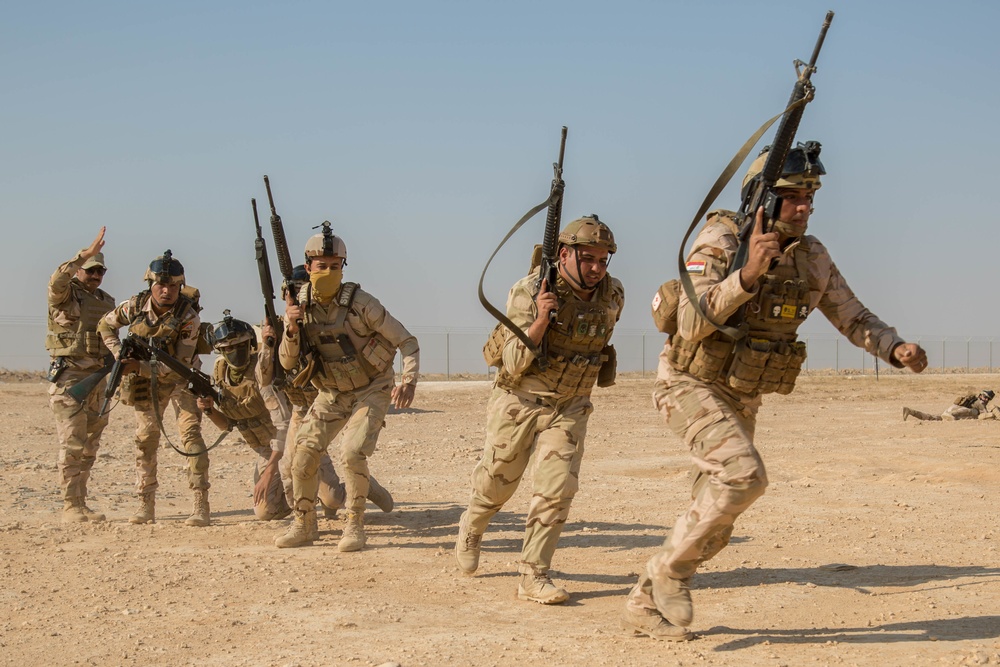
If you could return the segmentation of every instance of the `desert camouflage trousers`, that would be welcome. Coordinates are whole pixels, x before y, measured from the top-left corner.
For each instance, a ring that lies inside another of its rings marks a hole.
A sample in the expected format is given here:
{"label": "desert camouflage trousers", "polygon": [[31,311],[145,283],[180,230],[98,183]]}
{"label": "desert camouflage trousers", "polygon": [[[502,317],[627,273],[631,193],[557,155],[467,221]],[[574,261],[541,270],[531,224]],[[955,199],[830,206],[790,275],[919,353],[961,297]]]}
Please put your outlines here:
{"label": "desert camouflage trousers", "polygon": [[746,407],[711,385],[693,380],[656,381],[653,394],[654,404],[671,430],[680,437],[691,452],[693,464],[692,504],[677,520],[661,551],[648,560],[646,570],[629,597],[629,606],[656,609],[651,596],[650,577],[690,578],[701,563],[712,558],[728,545],[736,518],[763,494],[768,483],[764,465],[753,443],[756,420],[756,407]]}
{"label": "desert camouflage trousers", "polygon": [[[136,419],[135,446],[136,468],[136,491],[140,494],[155,491],[158,486],[157,475],[157,453],[161,434],[159,423],[166,409],[168,402],[173,404],[181,441],[179,449],[188,453],[204,451],[206,447],[201,430],[202,412],[197,406],[195,397],[184,388],[172,383],[159,383],[157,387],[157,404],[159,408],[159,416],[151,405],[146,409],[135,408]],[[190,489],[208,489],[210,485],[208,481],[209,459],[207,452],[197,456],[185,457],[188,467],[188,481]]]}
{"label": "desert camouflage trousers", "polygon": [[93,371],[78,371],[66,368],[58,380],[49,387],[49,404],[55,418],[57,436],[59,443],[58,467],[64,498],[86,498],[88,480],[99,449],[101,435],[108,423],[108,416],[97,417],[107,380],[102,381],[90,394],[82,406],[64,392],[89,375]]}
{"label": "desert camouflage trousers", "polygon": [[[274,391],[280,407],[271,411],[272,418],[279,432],[286,431],[285,448],[279,463],[279,471],[287,504],[293,508],[295,503],[291,471],[295,448],[295,443],[300,425],[310,406],[291,405],[282,391]],[[320,458],[318,471],[319,485],[317,495],[324,506],[334,510],[344,507],[344,488],[336,472],[328,452],[324,452]]]}
{"label": "desert camouflage trousers", "polygon": [[547,572],[578,487],[588,420],[593,408],[589,395],[559,399],[536,398],[529,394],[522,397],[500,388],[494,388],[488,403],[486,441],[482,457],[472,474],[472,490],[467,513],[471,532],[483,534],[492,518],[515,493],[534,451],[534,465],[532,469],[532,497],[529,505],[519,571],[526,574]]}
{"label": "desert camouflage trousers", "polygon": [[344,506],[349,511],[360,514],[364,512],[369,488],[369,471],[367,459],[375,450],[379,434],[384,425],[389,406],[392,377],[372,382],[369,386],[356,391],[342,392],[326,389],[321,390],[303,419],[295,439],[291,473],[293,483],[294,509],[299,510],[310,510],[315,506],[320,486],[319,472],[321,459],[336,436],[341,433],[341,461],[343,465],[345,494]]}

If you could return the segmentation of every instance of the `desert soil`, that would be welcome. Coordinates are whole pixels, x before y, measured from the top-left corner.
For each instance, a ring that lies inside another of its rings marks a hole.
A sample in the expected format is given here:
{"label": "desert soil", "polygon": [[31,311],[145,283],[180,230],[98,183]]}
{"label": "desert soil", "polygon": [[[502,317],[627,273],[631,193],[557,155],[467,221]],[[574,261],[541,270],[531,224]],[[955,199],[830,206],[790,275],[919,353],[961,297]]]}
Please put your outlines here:
{"label": "desert soil", "polygon": [[279,550],[272,545],[288,522],[256,522],[249,507],[253,453],[234,436],[211,454],[211,527],[185,527],[191,501],[180,456],[161,448],[157,523],[135,527],[126,521],[134,510],[131,414],[123,406],[114,410],[91,482],[91,506],[109,515],[105,523],[61,525],[56,472],[57,447],[43,383],[36,380],[0,383],[0,662],[4,665],[567,665],[1000,665],[1000,510],[1000,421],[903,422],[902,405],[940,413],[959,392],[999,386],[996,375],[805,377],[792,397],[768,397],[758,419],[757,443],[769,468],[770,488],[739,521],[730,547],[705,566],[693,582],[696,640],[676,645],[623,635],[618,620],[625,596],[689,497],[689,461],[681,445],[651,408],[649,379],[628,379],[596,392],[580,488],[553,564],[555,580],[571,592],[570,603],[551,607],[516,600],[516,568],[530,486],[526,481],[485,537],[480,571],[472,578],[458,572],[452,550],[471,472],[481,450],[487,382],[421,383],[413,409],[389,415],[371,469],[396,497],[396,509],[388,514],[368,508],[368,547],[359,553],[337,553],[341,522],[320,518],[321,540],[313,547]]}

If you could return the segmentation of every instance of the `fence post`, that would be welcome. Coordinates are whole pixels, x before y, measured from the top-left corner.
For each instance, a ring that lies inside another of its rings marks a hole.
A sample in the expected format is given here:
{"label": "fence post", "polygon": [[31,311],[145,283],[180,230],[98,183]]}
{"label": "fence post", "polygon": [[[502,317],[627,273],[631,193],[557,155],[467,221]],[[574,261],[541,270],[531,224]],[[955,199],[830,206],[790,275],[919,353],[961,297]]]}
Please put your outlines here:
{"label": "fence post", "polygon": [[646,335],[644,331],[641,335],[641,351],[642,349],[641,366],[642,371],[640,376],[645,379],[645,356],[646,350],[645,346],[646,342]]}
{"label": "fence post", "polygon": [[446,380],[450,380],[450,332],[446,332]]}
{"label": "fence post", "polygon": [[835,339],[835,372],[839,374],[839,337]]}
{"label": "fence post", "polygon": [[941,368],[943,369],[945,368],[946,352],[946,337],[943,337],[942,342],[942,363]]}
{"label": "fence post", "polygon": [[971,371],[970,352],[971,343],[971,339],[970,337],[967,341],[967,373]]}

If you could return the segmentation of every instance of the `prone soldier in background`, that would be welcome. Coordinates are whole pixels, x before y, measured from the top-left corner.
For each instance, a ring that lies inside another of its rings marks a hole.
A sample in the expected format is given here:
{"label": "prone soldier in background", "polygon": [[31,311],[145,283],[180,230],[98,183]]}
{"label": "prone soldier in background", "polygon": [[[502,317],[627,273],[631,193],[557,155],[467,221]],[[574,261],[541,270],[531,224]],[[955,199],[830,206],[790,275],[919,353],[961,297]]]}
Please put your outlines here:
{"label": "prone soldier in background", "polygon": [[903,412],[904,421],[911,416],[918,420],[941,421],[950,421],[968,419],[978,419],[983,420],[998,419],[998,407],[988,407],[996,394],[991,390],[984,390],[980,393],[959,396],[954,401],[941,415],[934,415],[904,407]]}
{"label": "prone soldier in background", "polygon": [[55,420],[60,447],[58,465],[64,501],[62,522],[104,521],[105,515],[90,509],[86,504],[89,479],[108,417],[99,413],[99,391],[89,391],[80,403],[65,393],[80,381],[104,366],[108,350],[96,332],[99,319],[115,307],[114,299],[100,288],[106,268],[102,252],[106,228],[102,227],[91,245],[63,264],[52,274],[48,286],[48,313],[45,346],[51,355],[49,401]]}
{"label": "prone soldier in background", "polygon": [[[277,547],[296,547],[312,543],[318,534],[315,507],[319,486],[318,471],[321,457],[335,437],[342,432],[341,459],[345,469],[346,524],[337,549],[342,552],[358,551],[365,546],[364,514],[370,483],[367,459],[374,451],[391,402],[396,408],[408,408],[413,400],[419,365],[419,348],[416,338],[375,299],[356,284],[341,282],[346,259],[346,244],[331,232],[329,222],[323,222],[323,232],[310,238],[305,247],[305,265],[310,281],[300,290],[296,304],[287,306],[284,331],[278,355],[284,369],[291,370],[298,366],[304,338],[312,354],[306,372],[320,391],[305,416],[296,436],[292,462],[294,521],[286,534],[275,539]],[[393,362],[397,348],[403,355],[402,385],[394,386]]]}
{"label": "prone soldier in background", "polygon": [[[208,526],[210,521],[208,469],[209,461],[200,426],[201,416],[195,397],[180,384],[180,378],[163,364],[131,359],[124,362],[119,395],[122,404],[134,407],[137,424],[135,438],[136,470],[136,489],[140,502],[139,510],[129,519],[132,524],[155,522],[155,492],[157,488],[157,458],[163,414],[169,400],[173,398],[177,412],[182,445],[188,456],[188,483],[194,494],[193,511],[184,524],[191,526]],[[202,333],[196,289],[185,287],[185,277],[183,265],[168,251],[151,262],[144,275],[148,289],[120,304],[100,321],[97,332],[117,359],[122,349],[117,330],[127,325],[128,332],[152,341],[181,362],[196,367]]]}

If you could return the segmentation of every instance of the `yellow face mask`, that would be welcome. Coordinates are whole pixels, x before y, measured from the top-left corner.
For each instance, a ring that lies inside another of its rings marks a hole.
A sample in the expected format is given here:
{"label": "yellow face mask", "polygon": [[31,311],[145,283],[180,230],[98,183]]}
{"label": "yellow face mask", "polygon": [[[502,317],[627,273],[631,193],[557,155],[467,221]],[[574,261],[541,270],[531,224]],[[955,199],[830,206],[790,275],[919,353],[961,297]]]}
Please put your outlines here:
{"label": "yellow face mask", "polygon": [[337,294],[341,285],[343,271],[341,267],[337,269],[327,269],[310,271],[309,275],[314,297],[320,302],[324,304],[329,303]]}

